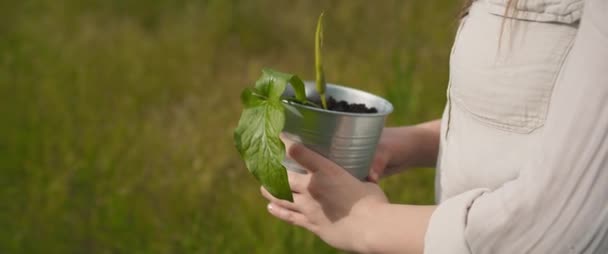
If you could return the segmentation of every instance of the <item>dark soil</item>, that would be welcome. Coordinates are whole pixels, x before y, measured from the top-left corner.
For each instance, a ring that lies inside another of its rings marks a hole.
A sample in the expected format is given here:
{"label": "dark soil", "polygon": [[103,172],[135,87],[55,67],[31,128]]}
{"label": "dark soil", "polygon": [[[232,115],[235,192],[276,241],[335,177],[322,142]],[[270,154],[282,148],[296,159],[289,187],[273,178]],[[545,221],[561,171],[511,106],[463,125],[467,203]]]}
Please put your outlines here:
{"label": "dark soil", "polygon": [[[330,96],[327,102],[327,104],[328,110],[341,112],[354,113],[376,113],[378,112],[376,108],[374,107],[369,107],[364,104],[356,103],[350,103],[346,101],[342,100],[338,101],[334,98]],[[321,101],[314,100],[314,101],[317,105],[321,105]]]}

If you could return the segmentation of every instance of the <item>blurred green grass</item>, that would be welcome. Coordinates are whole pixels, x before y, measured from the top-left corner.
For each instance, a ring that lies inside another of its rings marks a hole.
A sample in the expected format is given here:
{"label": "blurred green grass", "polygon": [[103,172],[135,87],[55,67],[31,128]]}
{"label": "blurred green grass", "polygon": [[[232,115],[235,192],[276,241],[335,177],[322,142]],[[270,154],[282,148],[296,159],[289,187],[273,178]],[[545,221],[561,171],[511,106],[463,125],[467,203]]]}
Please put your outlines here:
{"label": "blurred green grass", "polygon": [[[239,95],[242,88],[252,85],[264,66],[295,73],[306,79],[313,79],[313,42],[315,19],[322,10],[326,10],[325,64],[327,81],[367,90],[387,97],[397,107],[389,120],[390,125],[410,124],[439,117],[444,105],[448,58],[459,2],[444,0],[410,1],[343,1],[212,0],[202,1],[178,0],[108,0],[88,1],[66,0],[0,1],[0,201],[0,253],[337,253],[307,231],[280,222],[268,215],[257,184],[244,167],[232,143],[232,131],[238,120],[240,110]],[[425,204],[433,202],[433,170],[420,169],[384,180],[383,186],[392,201]]]}

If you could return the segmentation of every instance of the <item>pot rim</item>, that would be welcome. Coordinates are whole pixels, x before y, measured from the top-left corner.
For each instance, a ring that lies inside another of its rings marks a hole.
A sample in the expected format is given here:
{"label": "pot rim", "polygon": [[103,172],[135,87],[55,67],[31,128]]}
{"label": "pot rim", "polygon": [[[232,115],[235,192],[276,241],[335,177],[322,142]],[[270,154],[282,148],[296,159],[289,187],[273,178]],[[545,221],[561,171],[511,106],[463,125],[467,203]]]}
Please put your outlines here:
{"label": "pot rim", "polygon": [[[386,99],[382,97],[369,92],[354,88],[345,86],[327,83],[327,87],[331,87],[335,88],[351,90],[358,93],[362,93],[375,98],[383,102],[386,106],[381,112],[379,108],[377,113],[358,113],[344,112],[329,110],[324,109],[301,104],[294,102],[289,101],[285,99],[281,99],[282,103],[297,107],[303,108],[321,113],[336,115],[348,116],[367,117],[373,117],[386,116],[391,113],[394,109],[393,105]],[[312,81],[305,81],[304,83],[307,85],[316,84]],[[370,103],[362,102],[355,102],[358,103],[365,103],[368,107]]]}

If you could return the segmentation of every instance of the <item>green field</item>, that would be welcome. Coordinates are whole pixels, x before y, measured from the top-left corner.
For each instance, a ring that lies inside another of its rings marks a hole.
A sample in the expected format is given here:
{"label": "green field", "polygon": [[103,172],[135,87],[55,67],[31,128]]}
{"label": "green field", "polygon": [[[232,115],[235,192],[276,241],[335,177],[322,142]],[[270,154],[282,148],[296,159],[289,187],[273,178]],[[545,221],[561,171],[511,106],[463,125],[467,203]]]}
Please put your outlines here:
{"label": "green field", "polygon": [[[409,124],[440,117],[445,101],[450,47],[460,2],[444,0],[406,1],[339,0],[334,1],[210,0],[197,1],[183,0],[108,0],[88,1],[68,0],[0,1],[0,253],[337,253],[310,233],[278,221],[267,213],[265,200],[258,194],[259,186],[246,170],[233,145],[232,133],[240,114],[239,91],[255,82],[263,66],[294,73],[306,79],[314,79],[314,28],[318,14],[326,9],[325,46],[325,72],[328,81],[371,91],[388,98],[397,107],[389,120],[389,125]],[[382,181],[383,186],[392,201],[425,204],[433,202],[433,169],[420,169]]]}

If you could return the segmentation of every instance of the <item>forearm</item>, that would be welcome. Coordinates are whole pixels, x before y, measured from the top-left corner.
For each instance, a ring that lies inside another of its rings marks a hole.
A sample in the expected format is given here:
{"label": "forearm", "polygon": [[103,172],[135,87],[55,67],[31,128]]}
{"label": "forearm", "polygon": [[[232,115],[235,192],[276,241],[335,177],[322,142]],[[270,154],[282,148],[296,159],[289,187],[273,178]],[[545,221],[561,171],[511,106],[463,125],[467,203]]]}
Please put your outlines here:
{"label": "forearm", "polygon": [[360,249],[361,253],[423,253],[424,245],[424,239],[429,221],[435,206],[419,206],[392,204],[379,204],[378,206],[368,210],[367,219],[361,219],[367,221],[362,228],[361,233],[362,237]]}
{"label": "forearm", "polygon": [[438,119],[412,126],[385,128],[382,137],[381,143],[385,152],[389,158],[388,166],[385,175],[393,174],[404,168],[419,167],[431,167],[435,166],[439,149],[440,125],[441,120]]}

